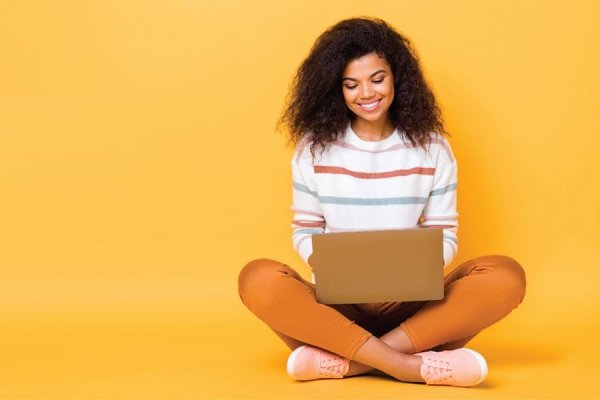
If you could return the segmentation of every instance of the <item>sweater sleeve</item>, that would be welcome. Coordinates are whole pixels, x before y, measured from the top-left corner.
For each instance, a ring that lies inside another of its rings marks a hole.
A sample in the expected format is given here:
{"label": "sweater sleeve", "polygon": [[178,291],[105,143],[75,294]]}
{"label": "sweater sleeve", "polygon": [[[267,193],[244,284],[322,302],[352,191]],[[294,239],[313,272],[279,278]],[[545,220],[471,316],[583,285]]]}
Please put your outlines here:
{"label": "sweater sleeve", "polygon": [[434,183],[422,215],[421,226],[425,228],[439,228],[443,229],[443,243],[444,265],[445,267],[453,260],[457,253],[458,247],[458,240],[457,236],[458,224],[458,215],[456,209],[457,165],[447,142],[444,141],[445,153],[439,157],[434,178]]}
{"label": "sweater sleeve", "polygon": [[312,252],[312,242],[311,238],[313,234],[323,233],[325,229],[325,221],[321,209],[315,185],[313,163],[307,140],[305,140],[298,145],[293,158],[292,163],[293,203],[291,208],[294,213],[292,224],[293,232],[292,236],[293,246],[303,260],[308,263],[308,259]]}

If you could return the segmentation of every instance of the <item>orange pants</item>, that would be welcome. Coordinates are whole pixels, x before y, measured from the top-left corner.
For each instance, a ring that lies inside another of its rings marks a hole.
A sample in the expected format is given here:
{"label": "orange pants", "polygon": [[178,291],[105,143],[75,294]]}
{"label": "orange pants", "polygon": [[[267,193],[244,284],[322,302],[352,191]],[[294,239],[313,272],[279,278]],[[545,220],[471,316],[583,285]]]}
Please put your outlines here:
{"label": "orange pants", "polygon": [[516,261],[508,257],[495,255],[476,258],[462,264],[445,278],[445,297],[440,301],[327,305],[320,304],[316,301],[315,286],[304,279],[290,267],[277,261],[262,259],[252,261],[243,268],[239,276],[239,294],[244,304],[291,347],[308,344],[336,353],[350,359],[372,334],[379,337],[400,325],[412,342],[416,352],[432,349],[439,350],[461,348],[482,330],[503,318],[521,303],[524,297],[526,284],[524,271]]}

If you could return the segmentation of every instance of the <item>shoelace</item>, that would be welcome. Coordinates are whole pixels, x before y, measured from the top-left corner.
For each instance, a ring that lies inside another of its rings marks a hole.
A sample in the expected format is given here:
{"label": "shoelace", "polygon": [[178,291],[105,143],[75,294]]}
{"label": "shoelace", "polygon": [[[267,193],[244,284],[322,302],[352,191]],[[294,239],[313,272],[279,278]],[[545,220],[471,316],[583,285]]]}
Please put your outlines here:
{"label": "shoelace", "polygon": [[[426,366],[426,370],[424,378],[428,381],[433,379],[438,382],[452,378],[452,370],[449,362],[439,360],[431,359],[424,360],[424,365]],[[434,365],[429,364],[433,363]]]}

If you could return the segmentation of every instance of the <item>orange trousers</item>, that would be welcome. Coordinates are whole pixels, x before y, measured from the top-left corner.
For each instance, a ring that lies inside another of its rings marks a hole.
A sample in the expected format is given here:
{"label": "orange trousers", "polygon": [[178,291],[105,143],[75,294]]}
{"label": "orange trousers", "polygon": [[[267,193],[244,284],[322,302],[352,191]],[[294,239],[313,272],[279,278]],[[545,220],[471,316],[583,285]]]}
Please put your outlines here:
{"label": "orange trousers", "polygon": [[353,359],[355,352],[373,335],[379,337],[400,326],[411,340],[416,352],[432,349],[437,350],[457,349],[463,346],[482,330],[503,318],[519,305],[524,298],[526,282],[523,268],[514,260],[508,257],[495,255],[475,258],[460,265],[445,278],[445,297],[440,301],[327,305],[316,302],[315,286],[304,279],[289,266],[273,260],[261,259],[250,262],[241,271],[238,282],[241,301],[292,348],[307,344]]}

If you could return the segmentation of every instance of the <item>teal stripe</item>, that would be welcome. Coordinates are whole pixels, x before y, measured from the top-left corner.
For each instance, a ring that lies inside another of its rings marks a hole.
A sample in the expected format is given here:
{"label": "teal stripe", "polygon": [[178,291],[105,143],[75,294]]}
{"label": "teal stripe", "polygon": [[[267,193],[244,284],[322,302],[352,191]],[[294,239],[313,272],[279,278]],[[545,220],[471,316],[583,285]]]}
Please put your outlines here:
{"label": "teal stripe", "polygon": [[298,190],[305,193],[310,194],[315,197],[317,197],[317,192],[315,192],[311,191],[308,187],[297,182],[293,181],[293,187]]}
{"label": "teal stripe", "polygon": [[456,190],[457,186],[457,183],[453,183],[443,188],[437,189],[430,192],[430,196],[433,196],[445,194],[445,193]]}
{"label": "teal stripe", "polygon": [[322,233],[322,230],[312,229],[299,229],[294,231],[294,235],[299,234],[318,234]]}
{"label": "teal stripe", "polygon": [[406,197],[384,198],[352,198],[328,196],[319,196],[319,201],[323,204],[331,204],[350,205],[367,206],[394,205],[425,204],[428,198],[423,197]]}
{"label": "teal stripe", "polygon": [[452,241],[456,244],[458,244],[457,239],[455,236],[447,235],[448,234],[443,234],[443,238],[446,239],[448,239]]}

